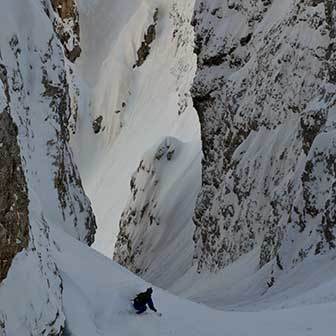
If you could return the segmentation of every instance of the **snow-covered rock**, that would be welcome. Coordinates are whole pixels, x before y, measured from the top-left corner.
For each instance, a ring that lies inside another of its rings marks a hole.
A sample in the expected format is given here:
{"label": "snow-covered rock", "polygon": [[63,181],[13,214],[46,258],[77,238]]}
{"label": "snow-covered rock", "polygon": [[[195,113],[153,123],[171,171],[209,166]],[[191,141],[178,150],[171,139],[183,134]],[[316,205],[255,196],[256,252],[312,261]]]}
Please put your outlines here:
{"label": "snow-covered rock", "polygon": [[[0,220],[1,226],[1,279],[7,277],[1,282],[0,293],[1,330],[4,335],[59,335],[63,333],[65,319],[62,304],[62,281],[52,251],[57,249],[57,244],[50,231],[51,226],[56,226],[86,244],[93,244],[95,229],[95,220],[89,201],[84,192],[79,174],[69,144],[68,122],[72,114],[71,62],[66,58],[70,49],[66,49],[55,26],[56,14],[50,1],[33,1],[11,0],[2,2],[0,16],[1,35],[0,40],[0,54],[1,82],[0,87],[1,155],[1,184],[2,188]],[[65,29],[71,30],[71,25]],[[7,239],[6,245],[2,242]]]}
{"label": "snow-covered rock", "polygon": [[202,168],[202,190],[198,198],[194,219],[197,227],[194,236],[195,247],[194,262],[199,271],[205,270],[218,271],[254,249],[260,248],[259,267],[271,262],[269,285],[273,286],[277,272],[292,267],[309,256],[335,252],[335,188],[336,176],[334,164],[335,158],[335,38],[336,16],[335,3],[331,1],[231,1],[197,1],[193,23],[196,32],[195,51],[198,55],[198,67],[192,91],[194,104],[200,118],[204,158]]}

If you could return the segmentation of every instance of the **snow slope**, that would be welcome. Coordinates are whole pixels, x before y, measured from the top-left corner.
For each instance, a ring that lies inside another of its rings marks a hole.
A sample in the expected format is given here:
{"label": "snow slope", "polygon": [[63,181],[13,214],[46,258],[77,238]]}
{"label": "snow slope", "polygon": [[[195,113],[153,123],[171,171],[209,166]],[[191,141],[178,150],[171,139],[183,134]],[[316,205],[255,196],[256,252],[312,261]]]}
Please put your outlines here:
{"label": "snow slope", "polygon": [[258,263],[259,250],[255,250],[244,256],[218,273],[207,272],[197,273],[195,269],[191,269],[171,287],[170,291],[196,302],[202,303],[219,310],[250,311],[273,310],[293,308],[332,302],[336,302],[335,289],[335,257],[325,256],[317,256],[313,258],[309,258],[292,270],[282,272],[275,283],[270,287],[266,284],[270,281],[268,275],[271,268],[271,264],[259,270]]}
{"label": "snow slope", "polygon": [[[221,312],[174,296],[160,289],[154,289],[153,299],[158,309],[163,314],[161,318],[154,313],[149,312],[142,316],[135,315],[130,308],[129,299],[149,285],[145,282],[107,258],[58,231],[53,233],[60,245],[56,257],[64,283],[64,307],[66,318],[66,334],[76,336],[98,336],[117,335],[121,336],[142,335],[152,336],[179,335],[206,335],[259,336],[263,335],[288,336],[328,335],[333,333],[334,327],[334,315],[336,311],[336,303],[332,302],[288,309],[254,312]],[[327,284],[320,288],[320,294],[328,294],[329,289]],[[291,292],[282,292],[282,297],[277,299],[279,303]],[[82,275],[85,267],[85,276]]]}
{"label": "snow slope", "polygon": [[[301,281],[300,276],[293,276],[287,284],[289,289],[282,289],[277,298],[268,303],[267,310],[252,312],[255,308],[251,306],[245,312],[219,311],[174,296],[163,290],[155,288],[153,296],[156,307],[163,314],[162,318],[151,312],[139,317],[133,313],[130,304],[130,298],[134,297],[138,292],[147,288],[148,284],[108,258],[81,243],[54,226],[49,233],[57,243],[49,251],[53,255],[63,282],[63,299],[62,303],[65,320],[65,335],[80,336],[99,336],[116,335],[120,336],[143,335],[151,336],[180,335],[208,335],[257,336],[266,335],[285,336],[329,335],[333,333],[336,308],[335,301],[313,304],[307,305],[308,301],[302,305],[299,298],[292,297],[292,309],[286,302],[287,309],[278,310],[283,302],[291,295],[295,284]],[[305,287],[305,297],[330,297],[330,292],[335,290],[335,280],[328,282],[322,271],[318,280],[319,287],[309,289]],[[6,335],[25,335],[25,330],[18,329],[19,323],[8,325]],[[26,296],[18,293],[15,310],[19,317],[24,305],[20,305],[20,300],[25,300]],[[21,284],[22,277],[8,279],[12,285]],[[42,335],[37,329],[31,329],[32,335]],[[33,292],[36,298],[40,298],[41,292],[37,290]],[[312,267],[308,265],[306,272],[310,271]],[[308,283],[314,284],[309,279]],[[299,302],[302,307],[297,307]]]}

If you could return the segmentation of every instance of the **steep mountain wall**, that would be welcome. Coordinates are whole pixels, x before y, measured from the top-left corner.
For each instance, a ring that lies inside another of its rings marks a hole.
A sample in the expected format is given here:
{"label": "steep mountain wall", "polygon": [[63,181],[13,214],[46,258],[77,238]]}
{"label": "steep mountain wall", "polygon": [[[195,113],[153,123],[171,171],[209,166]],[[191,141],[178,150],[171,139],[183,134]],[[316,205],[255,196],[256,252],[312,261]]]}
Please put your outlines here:
{"label": "steep mountain wall", "polygon": [[194,262],[199,271],[206,270],[217,271],[254,249],[259,249],[259,268],[272,261],[273,267],[270,285],[274,282],[275,273],[295,265],[308,256],[335,251],[335,197],[336,175],[335,164],[335,56],[335,36],[336,14],[334,1],[294,1],[239,1],[222,1],[197,1],[193,23],[196,35],[195,50],[198,56],[198,66],[192,90],[194,105],[200,118],[204,159],[202,165],[202,190],[199,195],[194,216],[196,228],[194,235],[195,248]]}
{"label": "steep mountain wall", "polygon": [[[0,289],[0,334],[9,335],[63,335],[65,318],[62,305],[62,280],[54,259],[54,251],[58,249],[53,234],[53,229],[62,230],[88,245],[93,243],[95,230],[95,220],[89,201],[84,192],[79,174],[69,144],[69,122],[74,112],[74,96],[73,69],[70,42],[62,40],[59,30],[62,24],[69,35],[78,37],[78,32],[69,22],[78,20],[77,16],[73,18],[70,14],[64,19],[50,1],[36,1],[11,0],[3,2],[0,17],[1,34],[0,43],[0,182],[1,189],[0,204],[0,277],[2,281]],[[76,6],[72,0],[71,9]]]}

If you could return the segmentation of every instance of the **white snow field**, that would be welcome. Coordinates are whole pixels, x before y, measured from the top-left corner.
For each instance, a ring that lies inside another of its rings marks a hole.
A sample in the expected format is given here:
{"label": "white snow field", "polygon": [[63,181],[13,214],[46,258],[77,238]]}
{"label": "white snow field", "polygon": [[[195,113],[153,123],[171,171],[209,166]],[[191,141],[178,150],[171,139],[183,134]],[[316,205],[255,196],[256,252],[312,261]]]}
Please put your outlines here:
{"label": "white snow field", "polygon": [[[141,316],[134,314],[130,305],[130,299],[138,292],[146,289],[148,284],[106,257],[59,231],[52,233],[59,243],[59,250],[55,255],[63,279],[64,291],[63,305],[66,317],[66,335],[79,336],[105,336],[109,335],[128,336],[135,335],[158,336],[173,335],[210,336],[214,335],[243,336],[262,336],[266,335],[283,336],[333,335],[335,326],[336,302],[306,305],[294,308],[265,310],[257,312],[239,312],[215,310],[174,296],[163,290],[154,288],[153,299],[158,310],[162,313],[161,317],[150,311]],[[328,299],[336,287],[336,279],[305,292],[306,298],[323,298],[324,294]],[[296,283],[299,288],[302,274],[299,270],[298,275],[292,275],[287,283],[290,288]],[[292,288],[284,289],[275,301],[279,302],[290,299]],[[300,302],[302,295],[292,301]],[[320,284],[323,277],[321,273],[318,279]],[[318,267],[316,274],[324,270]],[[336,263],[328,263],[328,267]],[[331,273],[335,272],[334,265]]]}

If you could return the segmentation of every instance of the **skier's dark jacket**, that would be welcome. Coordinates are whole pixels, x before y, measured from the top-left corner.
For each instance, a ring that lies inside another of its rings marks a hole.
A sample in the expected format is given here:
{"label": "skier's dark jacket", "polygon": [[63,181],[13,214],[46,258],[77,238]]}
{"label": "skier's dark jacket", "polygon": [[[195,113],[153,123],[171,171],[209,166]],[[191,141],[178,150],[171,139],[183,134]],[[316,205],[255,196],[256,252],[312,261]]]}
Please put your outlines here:
{"label": "skier's dark jacket", "polygon": [[145,307],[147,305],[152,310],[156,312],[157,311],[155,307],[154,306],[151,295],[152,293],[153,292],[148,290],[145,292],[139,293],[134,300],[134,307],[137,309],[141,309],[141,307]]}

